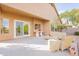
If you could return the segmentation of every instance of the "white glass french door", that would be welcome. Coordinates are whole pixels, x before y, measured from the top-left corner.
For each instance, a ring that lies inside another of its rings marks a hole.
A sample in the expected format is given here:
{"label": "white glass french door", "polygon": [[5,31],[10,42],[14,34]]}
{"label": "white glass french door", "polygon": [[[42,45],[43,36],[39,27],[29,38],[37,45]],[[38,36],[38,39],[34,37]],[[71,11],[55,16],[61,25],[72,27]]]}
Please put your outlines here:
{"label": "white glass french door", "polygon": [[27,22],[17,20],[15,21],[14,22],[14,35],[15,37],[28,36],[30,35],[30,24]]}

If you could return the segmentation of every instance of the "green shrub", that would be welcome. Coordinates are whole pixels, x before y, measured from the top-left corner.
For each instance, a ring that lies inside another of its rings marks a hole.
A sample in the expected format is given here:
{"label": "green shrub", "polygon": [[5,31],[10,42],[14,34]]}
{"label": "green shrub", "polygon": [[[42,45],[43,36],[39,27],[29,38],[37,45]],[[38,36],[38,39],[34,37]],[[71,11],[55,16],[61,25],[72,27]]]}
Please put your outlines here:
{"label": "green shrub", "polygon": [[67,26],[66,25],[58,24],[52,24],[51,26],[51,30],[59,31],[63,31],[62,30],[67,28]]}
{"label": "green shrub", "polygon": [[74,34],[79,36],[79,32],[74,32],[76,33]]}

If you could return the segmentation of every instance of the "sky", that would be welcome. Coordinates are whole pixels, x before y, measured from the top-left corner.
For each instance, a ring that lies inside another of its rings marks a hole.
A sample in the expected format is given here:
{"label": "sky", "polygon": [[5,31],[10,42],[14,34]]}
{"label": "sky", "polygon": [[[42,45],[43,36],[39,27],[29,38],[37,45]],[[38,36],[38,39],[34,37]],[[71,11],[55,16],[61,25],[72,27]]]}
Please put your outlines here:
{"label": "sky", "polygon": [[65,11],[75,9],[73,8],[79,9],[79,3],[57,3],[55,4],[57,9],[57,10],[59,14]]}
{"label": "sky", "polygon": [[9,25],[9,21],[7,20],[3,20],[3,27],[8,27]]}

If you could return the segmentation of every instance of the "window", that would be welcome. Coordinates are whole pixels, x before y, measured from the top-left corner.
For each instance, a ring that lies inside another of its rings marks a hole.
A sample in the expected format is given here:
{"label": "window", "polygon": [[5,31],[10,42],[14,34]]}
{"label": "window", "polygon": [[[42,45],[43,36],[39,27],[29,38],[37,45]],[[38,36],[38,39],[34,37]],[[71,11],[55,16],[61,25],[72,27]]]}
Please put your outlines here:
{"label": "window", "polygon": [[30,31],[29,27],[29,23],[22,21],[16,20],[14,26],[15,24],[15,29],[14,27],[15,33],[15,37],[19,36],[23,36],[31,34],[28,32]]}
{"label": "window", "polygon": [[35,30],[39,30],[40,32],[40,24],[35,24]]}
{"label": "window", "polygon": [[9,20],[4,18],[2,21],[2,28],[1,32],[4,33],[8,33],[9,31]]}

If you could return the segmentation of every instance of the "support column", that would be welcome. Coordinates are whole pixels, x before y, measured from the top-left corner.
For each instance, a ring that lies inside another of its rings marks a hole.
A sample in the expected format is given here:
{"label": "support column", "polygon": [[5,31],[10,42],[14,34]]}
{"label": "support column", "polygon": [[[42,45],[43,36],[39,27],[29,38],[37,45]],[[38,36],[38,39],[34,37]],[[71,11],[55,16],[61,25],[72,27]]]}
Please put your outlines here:
{"label": "support column", "polygon": [[44,30],[43,28],[45,35],[50,35],[51,30],[51,26],[50,21],[48,21],[44,23]]}

